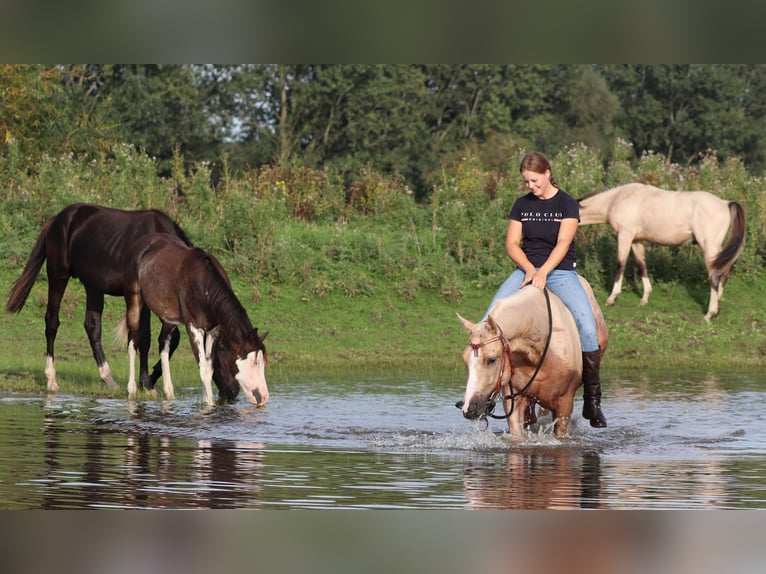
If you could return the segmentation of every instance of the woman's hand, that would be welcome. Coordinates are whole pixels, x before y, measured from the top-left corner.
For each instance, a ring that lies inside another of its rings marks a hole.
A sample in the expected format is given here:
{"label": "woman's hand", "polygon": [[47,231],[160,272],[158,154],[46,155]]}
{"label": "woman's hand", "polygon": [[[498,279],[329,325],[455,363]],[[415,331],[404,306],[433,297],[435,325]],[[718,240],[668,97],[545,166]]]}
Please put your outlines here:
{"label": "woman's hand", "polygon": [[522,288],[527,285],[530,284],[537,288],[542,289],[546,286],[547,278],[547,272],[542,271],[539,269],[534,269],[526,272],[524,281],[523,281],[521,286]]}

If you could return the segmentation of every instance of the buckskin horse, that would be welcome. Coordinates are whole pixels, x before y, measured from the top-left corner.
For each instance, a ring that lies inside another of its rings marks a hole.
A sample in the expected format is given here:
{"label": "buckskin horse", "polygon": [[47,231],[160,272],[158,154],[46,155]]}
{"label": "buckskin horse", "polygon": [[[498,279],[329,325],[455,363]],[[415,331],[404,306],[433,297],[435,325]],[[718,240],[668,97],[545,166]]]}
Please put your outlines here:
{"label": "buckskin horse", "polygon": [[[560,438],[568,434],[576,390],[582,385],[582,362],[580,338],[573,316],[557,296],[547,290],[528,285],[510,296],[496,302],[486,320],[475,324],[457,315],[469,335],[469,341],[462,354],[467,370],[467,380],[464,399],[456,405],[461,408],[465,418],[507,418],[510,435],[522,437],[536,404],[550,411],[554,420],[554,435]],[[596,320],[598,340],[602,354],[606,351],[608,336],[605,320],[589,284],[583,277],[579,277],[588,295]],[[502,399],[506,416],[492,415],[496,402]]]}
{"label": "buckskin horse", "polygon": [[[152,233],[137,239],[125,259],[123,291],[126,303],[125,326],[127,333],[130,373],[128,385],[128,397],[135,397],[137,391],[135,369],[136,348],[140,353],[140,376],[145,378],[149,343],[147,328],[150,310],[163,322],[162,332],[166,337],[173,325],[185,325],[199,367],[204,403],[213,405],[212,386],[215,370],[224,371],[239,384],[235,391],[219,388],[223,397],[231,400],[241,386],[250,402],[259,405],[268,403],[269,395],[265,377],[266,351],[263,341],[268,333],[260,336],[236,296],[220,263],[210,254],[199,248],[190,246],[176,236],[164,233]],[[174,397],[168,359],[163,351],[161,362],[165,394],[168,399]]]}
{"label": "buckskin horse", "polygon": [[[746,224],[744,210],[738,202],[725,200],[705,191],[670,191],[639,183],[632,183],[589,194],[579,198],[581,225],[607,223],[617,232],[617,268],[614,286],[605,304],[612,305],[620,293],[626,262],[631,248],[642,277],[643,293],[640,303],[646,305],[652,290],[646,266],[644,241],[665,245],[679,245],[690,242],[697,242],[703,250],[710,286],[709,304],[704,319],[708,322],[719,310],[719,302],[733,265],[743,249]],[[730,241],[722,245],[728,233]]]}
{"label": "buckskin horse", "polygon": [[[164,232],[174,235],[187,244],[191,243],[184,232],[166,213],[155,209],[132,211],[120,210],[92,204],[76,203],[67,207],[44,223],[23,271],[10,291],[7,307],[8,312],[20,312],[43,265],[47,260],[48,295],[45,323],[47,354],[45,372],[48,391],[59,390],[54,361],[54,344],[60,323],[59,316],[60,305],[70,278],[78,278],[84,287],[86,294],[86,308],[84,325],[101,379],[110,388],[117,387],[105,356],[101,342],[104,295],[123,296],[123,268],[125,255],[139,237],[151,232]],[[178,331],[174,328],[171,339],[170,356],[177,345],[179,338]],[[160,375],[159,361],[154,367],[151,378],[151,387]]]}

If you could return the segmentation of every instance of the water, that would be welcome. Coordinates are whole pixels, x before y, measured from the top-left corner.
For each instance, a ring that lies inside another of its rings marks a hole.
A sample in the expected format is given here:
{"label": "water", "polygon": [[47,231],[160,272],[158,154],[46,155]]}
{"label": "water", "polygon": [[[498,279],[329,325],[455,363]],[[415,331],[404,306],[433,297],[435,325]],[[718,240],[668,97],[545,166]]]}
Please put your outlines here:
{"label": "water", "polygon": [[432,375],[324,376],[305,374],[269,380],[273,400],[263,409],[243,402],[210,410],[200,405],[200,384],[177,385],[177,401],[97,399],[66,395],[0,394],[0,509],[148,508],[428,508],[523,509],[572,508],[661,509],[766,508],[766,425],[762,405],[766,403],[765,376],[756,373],[617,376],[604,376],[606,429],[592,429],[578,416],[568,439],[554,439],[548,417],[520,443],[509,440],[502,421],[492,421],[488,427],[464,420],[453,404],[461,398],[464,381],[452,373]]}

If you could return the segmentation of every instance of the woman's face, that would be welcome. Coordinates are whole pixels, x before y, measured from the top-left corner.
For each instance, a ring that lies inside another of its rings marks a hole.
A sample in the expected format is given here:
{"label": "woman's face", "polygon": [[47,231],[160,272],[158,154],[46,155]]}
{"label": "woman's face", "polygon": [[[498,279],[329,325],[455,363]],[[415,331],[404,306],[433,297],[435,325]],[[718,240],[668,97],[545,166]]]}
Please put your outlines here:
{"label": "woman's face", "polygon": [[528,170],[523,170],[521,173],[525,186],[531,193],[537,197],[542,197],[550,187],[550,178],[551,174],[550,170],[546,170],[543,174]]}

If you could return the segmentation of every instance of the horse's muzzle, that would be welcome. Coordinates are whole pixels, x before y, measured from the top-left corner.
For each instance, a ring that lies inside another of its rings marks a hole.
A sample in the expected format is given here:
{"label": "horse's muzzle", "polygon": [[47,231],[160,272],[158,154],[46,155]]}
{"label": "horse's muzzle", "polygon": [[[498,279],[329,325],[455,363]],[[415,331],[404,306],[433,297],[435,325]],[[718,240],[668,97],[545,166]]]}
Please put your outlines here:
{"label": "horse's muzzle", "polygon": [[[469,403],[468,408],[463,413],[464,418],[472,420],[490,415],[494,409],[494,403],[486,399],[478,401],[472,399]],[[461,400],[454,405],[458,408],[463,409],[465,402]]]}

